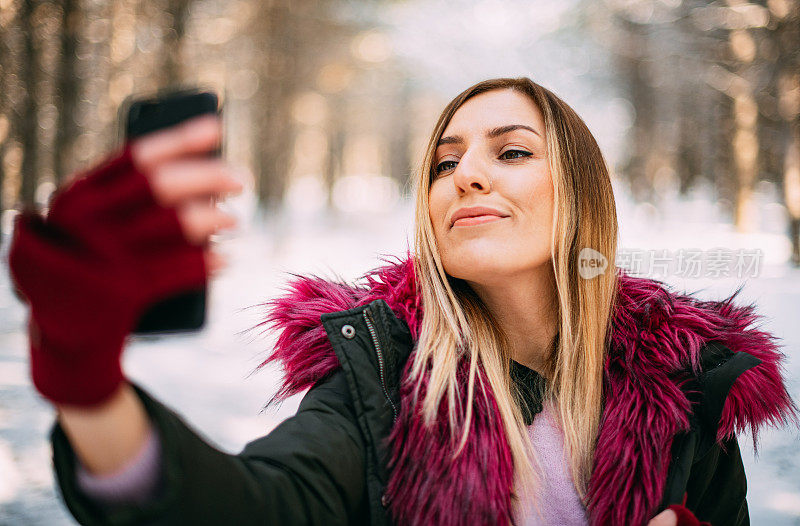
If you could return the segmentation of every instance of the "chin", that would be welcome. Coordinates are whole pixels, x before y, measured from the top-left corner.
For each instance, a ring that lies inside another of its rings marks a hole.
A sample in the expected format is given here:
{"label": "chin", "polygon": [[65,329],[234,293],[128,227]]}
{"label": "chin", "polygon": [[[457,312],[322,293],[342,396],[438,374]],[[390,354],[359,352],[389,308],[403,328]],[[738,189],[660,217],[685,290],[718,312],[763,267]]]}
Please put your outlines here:
{"label": "chin", "polygon": [[473,283],[489,285],[502,283],[506,280],[546,266],[551,267],[550,257],[547,253],[535,254],[510,252],[507,245],[493,247],[484,247],[480,250],[453,250],[442,258],[444,269],[449,276]]}
{"label": "chin", "polygon": [[445,271],[452,277],[478,283],[496,280],[517,270],[508,266],[508,260],[504,257],[498,257],[497,253],[483,253],[478,254],[472,253],[461,253],[443,260]]}

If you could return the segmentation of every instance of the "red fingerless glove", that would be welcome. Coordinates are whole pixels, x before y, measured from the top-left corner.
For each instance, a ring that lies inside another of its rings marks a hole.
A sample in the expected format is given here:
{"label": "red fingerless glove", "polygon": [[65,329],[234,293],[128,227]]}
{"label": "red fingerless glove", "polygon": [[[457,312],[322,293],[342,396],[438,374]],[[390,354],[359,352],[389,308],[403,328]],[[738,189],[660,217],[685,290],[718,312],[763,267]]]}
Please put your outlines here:
{"label": "red fingerless glove", "polygon": [[667,507],[675,512],[677,516],[677,521],[676,526],[711,526],[711,523],[704,521],[700,521],[692,512],[692,511],[685,507],[687,496],[685,493],[682,505],[677,504],[673,504]]}
{"label": "red fingerless glove", "polygon": [[46,219],[31,210],[17,215],[9,255],[9,264],[14,284],[30,305],[29,329],[32,379],[37,390],[53,402],[82,406],[100,403],[110,396],[124,379],[120,359],[125,340],[147,308],[158,301],[182,292],[204,288],[208,282],[203,248],[189,243],[183,234],[175,209],[162,206],[156,202],[147,178],[132,165],[130,147],[55,193]]}

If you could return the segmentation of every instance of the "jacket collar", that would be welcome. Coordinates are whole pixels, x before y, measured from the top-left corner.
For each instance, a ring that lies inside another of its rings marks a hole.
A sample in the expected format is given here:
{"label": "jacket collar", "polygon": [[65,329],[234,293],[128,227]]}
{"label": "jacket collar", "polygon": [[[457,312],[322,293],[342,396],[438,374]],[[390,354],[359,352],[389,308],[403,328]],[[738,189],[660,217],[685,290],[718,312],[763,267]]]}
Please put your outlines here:
{"label": "jacket collar", "polygon": [[[657,511],[666,478],[674,434],[689,430],[690,401],[680,388],[681,371],[701,372],[701,350],[707,342],[718,341],[734,352],[747,352],[760,360],[759,364],[743,373],[730,388],[717,429],[717,442],[750,428],[756,444],[758,430],[764,425],[784,423],[796,418],[796,409],[784,386],[781,371],[783,357],[772,335],[752,326],[759,320],[753,305],[737,306],[732,302],[738,291],[722,302],[701,301],[689,295],[677,294],[655,280],[619,273],[619,300],[612,317],[612,332],[604,372],[604,407],[586,502],[591,524],[642,524]],[[444,417],[426,428],[412,402],[410,381],[400,388],[401,410],[389,439],[391,446],[391,476],[387,492],[393,517],[401,524],[490,524],[512,522],[513,473],[510,453],[501,424],[493,416],[498,412],[495,399],[488,386],[475,395],[471,435],[462,454],[452,460],[453,441]],[[345,310],[383,298],[398,318],[406,322],[416,342],[423,313],[410,254],[368,272],[357,286],[313,276],[294,275],[284,295],[264,303],[268,315],[256,327],[267,325],[279,333],[273,353],[258,367],[278,361],[287,373],[274,400],[305,390],[340,366],[320,321],[321,314]],[[465,378],[468,370],[465,362],[457,374]]]}

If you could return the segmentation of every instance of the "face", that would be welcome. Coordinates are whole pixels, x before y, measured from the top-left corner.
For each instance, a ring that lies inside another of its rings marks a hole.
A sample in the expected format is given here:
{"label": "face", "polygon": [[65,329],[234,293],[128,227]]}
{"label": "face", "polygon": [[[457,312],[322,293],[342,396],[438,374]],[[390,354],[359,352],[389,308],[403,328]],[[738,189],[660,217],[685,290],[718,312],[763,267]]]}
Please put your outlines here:
{"label": "face", "polygon": [[[444,268],[449,275],[478,284],[508,283],[508,278],[524,276],[549,265],[554,193],[546,152],[544,119],[536,104],[525,95],[508,88],[483,93],[470,99],[458,109],[444,131],[435,154],[435,173],[429,193],[429,212]],[[453,220],[463,213],[473,217]]]}

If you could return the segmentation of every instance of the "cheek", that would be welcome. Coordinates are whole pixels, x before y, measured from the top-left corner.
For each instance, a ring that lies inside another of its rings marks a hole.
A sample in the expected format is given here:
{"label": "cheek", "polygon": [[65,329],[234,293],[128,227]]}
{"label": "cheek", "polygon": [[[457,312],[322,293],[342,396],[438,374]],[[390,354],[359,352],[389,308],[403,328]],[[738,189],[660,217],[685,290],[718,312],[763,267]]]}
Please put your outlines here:
{"label": "cheek", "polygon": [[536,183],[533,189],[533,195],[535,196],[535,200],[540,208],[551,210],[554,203],[554,192],[553,183],[549,172],[547,172],[537,179]]}
{"label": "cheek", "polygon": [[526,198],[521,205],[530,212],[526,215],[531,218],[532,226],[536,231],[548,232],[552,227],[552,221],[554,204],[554,192],[551,180],[549,174],[545,174],[541,177],[537,178],[533,184],[527,186],[524,191]]}
{"label": "cheek", "polygon": [[436,188],[434,186],[429,193],[429,215],[434,231],[438,236],[444,222],[444,217],[447,211],[446,200]]}

